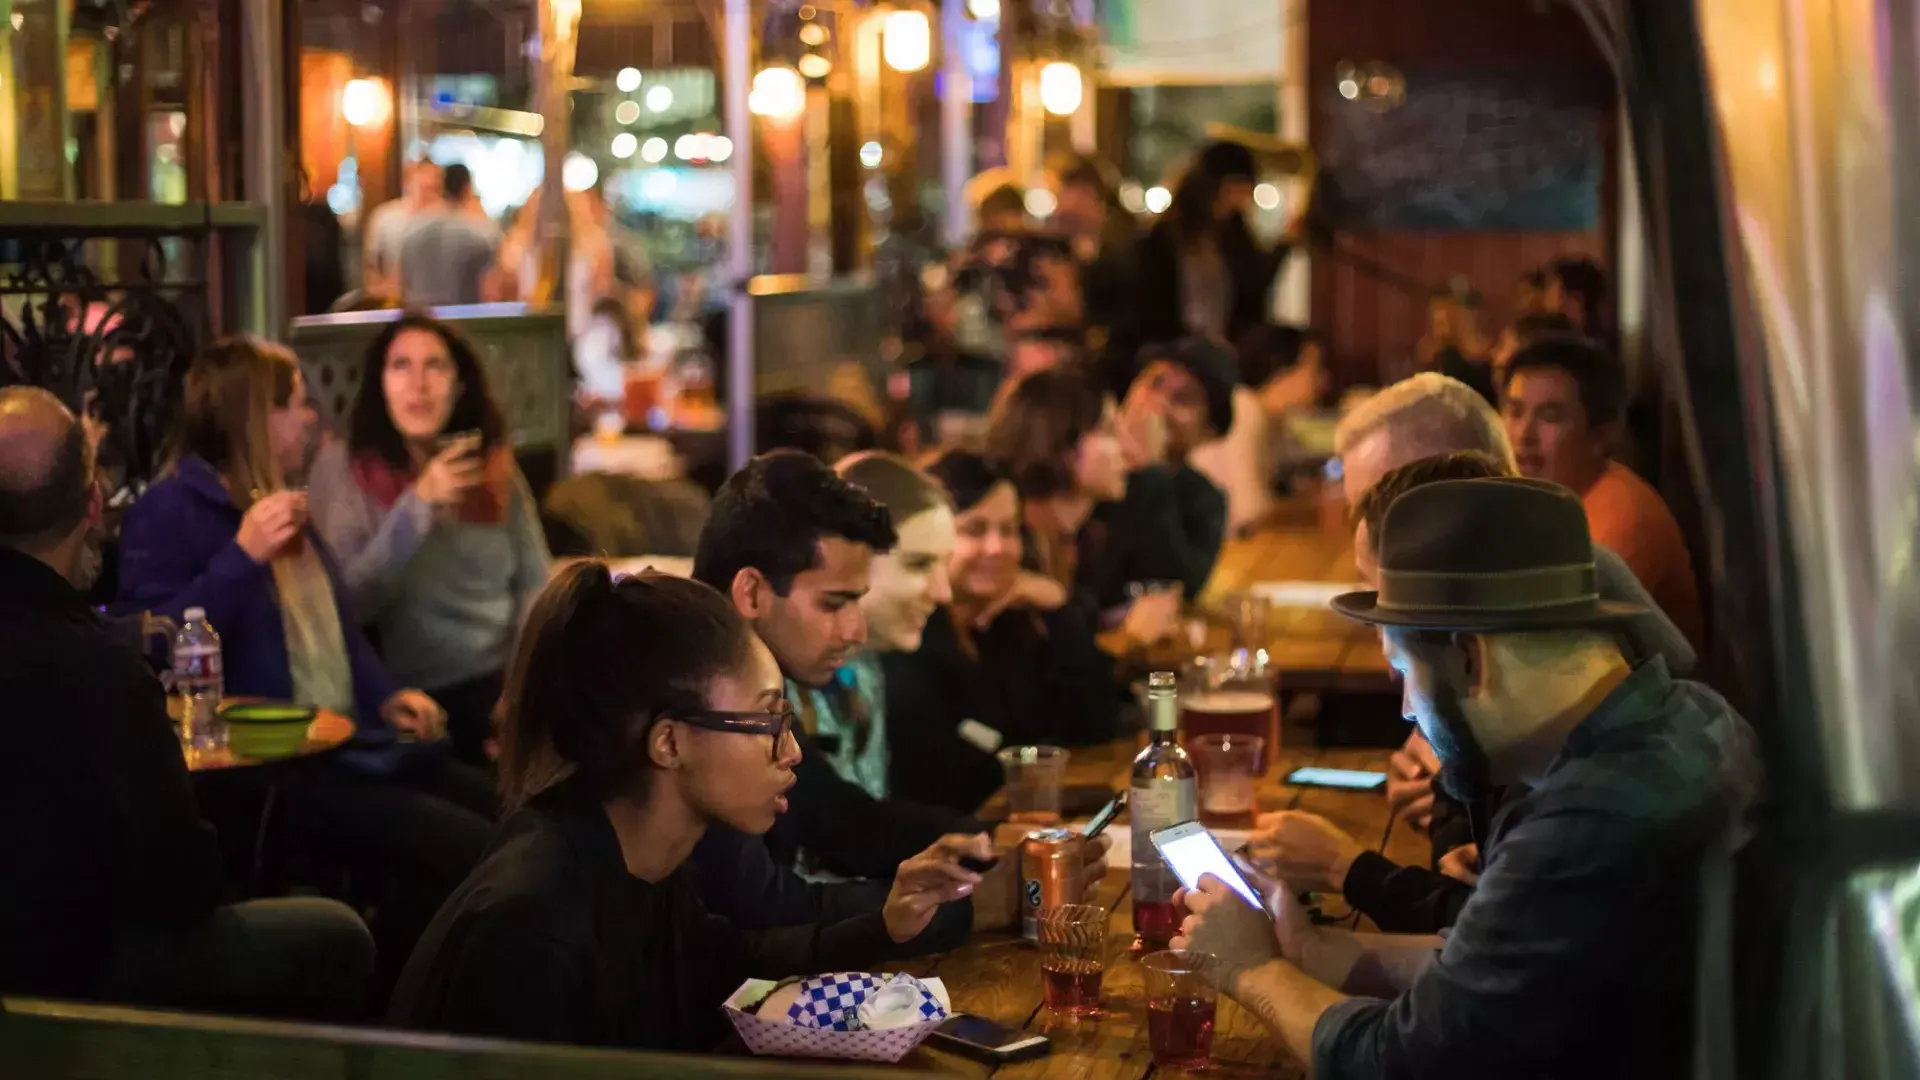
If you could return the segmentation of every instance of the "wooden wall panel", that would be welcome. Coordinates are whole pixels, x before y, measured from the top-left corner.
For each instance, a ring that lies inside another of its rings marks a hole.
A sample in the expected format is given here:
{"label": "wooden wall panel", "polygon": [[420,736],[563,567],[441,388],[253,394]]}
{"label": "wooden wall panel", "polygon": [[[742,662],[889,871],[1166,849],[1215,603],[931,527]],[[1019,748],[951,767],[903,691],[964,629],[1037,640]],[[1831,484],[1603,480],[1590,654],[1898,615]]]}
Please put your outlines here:
{"label": "wooden wall panel", "polygon": [[[1310,135],[1324,128],[1324,112],[1336,99],[1334,67],[1342,61],[1386,61],[1403,70],[1539,72],[1579,89],[1602,115],[1602,137],[1608,149],[1598,228],[1580,232],[1395,231],[1373,230],[1339,233],[1339,245],[1431,288],[1459,274],[1465,274],[1487,299],[1484,323],[1490,334],[1510,317],[1515,286],[1521,275],[1560,255],[1583,254],[1611,267],[1616,234],[1618,119],[1613,77],[1581,21],[1564,7],[1523,0],[1309,0]],[[1379,383],[1409,374],[1412,354],[1425,325],[1425,292],[1383,283],[1334,257],[1320,252],[1313,261],[1313,323],[1328,336],[1329,365],[1338,385]]]}

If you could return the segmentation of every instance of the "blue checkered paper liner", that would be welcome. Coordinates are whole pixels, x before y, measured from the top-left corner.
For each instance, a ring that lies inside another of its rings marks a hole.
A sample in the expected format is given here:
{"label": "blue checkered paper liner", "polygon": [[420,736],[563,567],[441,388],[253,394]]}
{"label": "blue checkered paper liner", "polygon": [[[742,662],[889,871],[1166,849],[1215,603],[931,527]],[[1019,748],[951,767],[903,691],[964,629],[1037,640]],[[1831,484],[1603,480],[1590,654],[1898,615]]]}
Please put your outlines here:
{"label": "blue checkered paper liner", "polygon": [[868,1025],[861,1015],[863,1005],[885,1006],[888,1012],[909,1011],[914,1014],[912,1020],[889,1022],[888,1027],[945,1019],[947,1012],[930,990],[909,975],[899,974],[886,978],[864,973],[834,973],[802,979],[798,997],[787,1013],[795,1027],[839,1032],[867,1030]]}

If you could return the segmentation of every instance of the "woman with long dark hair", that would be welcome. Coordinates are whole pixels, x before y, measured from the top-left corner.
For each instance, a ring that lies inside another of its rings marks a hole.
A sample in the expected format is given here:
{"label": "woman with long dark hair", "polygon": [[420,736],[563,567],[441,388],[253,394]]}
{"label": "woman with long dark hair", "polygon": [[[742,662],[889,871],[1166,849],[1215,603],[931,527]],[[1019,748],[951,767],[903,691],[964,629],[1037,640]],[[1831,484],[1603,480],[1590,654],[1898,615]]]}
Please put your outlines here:
{"label": "woman with long dark hair", "polygon": [[922,931],[944,896],[899,875],[882,908],[834,923],[747,932],[706,911],[687,858],[710,825],[764,835],[783,811],[800,757],[780,671],[770,651],[724,597],[702,583],[651,573],[616,579],[601,562],[583,561],[564,567],[537,598],[509,669],[500,768],[501,787],[513,812],[478,867],[436,917],[407,966],[393,1000],[392,1019],[406,1027],[491,1037],[679,1051],[710,1050],[727,1031],[720,1004],[744,978],[867,968]]}
{"label": "woman with long dark hair", "polygon": [[990,418],[984,456],[1011,481],[1020,500],[1026,543],[1025,562],[1034,571],[1020,575],[1003,603],[1052,610],[1072,601],[1095,613],[1118,612],[1117,624],[1102,643],[1115,658],[1126,659],[1170,635],[1177,624],[1180,598],[1175,592],[1152,592],[1128,603],[1129,584],[1185,580],[1187,568],[1178,506],[1172,504],[1170,486],[1148,476],[1151,487],[1135,497],[1117,431],[1116,405],[1089,376],[1066,368],[1038,372],[1007,387]]}
{"label": "woman with long dark hair", "polygon": [[317,455],[310,482],[314,525],[341,561],[344,586],[360,616],[377,631],[388,666],[399,679],[425,688],[445,707],[456,755],[481,764],[507,658],[522,611],[547,578],[550,559],[535,502],[505,437],[505,425],[472,347],[448,325],[423,314],[407,314],[388,327],[370,346],[346,441],[333,441]]}
{"label": "woman with long dark hair", "polygon": [[1246,146],[1231,142],[1214,142],[1203,148],[1174,191],[1169,210],[1143,238],[1136,259],[1139,273],[1140,337],[1148,345],[1196,335],[1229,344],[1267,317],[1271,289],[1291,249],[1286,242],[1266,251],[1256,241],[1246,221],[1257,177],[1256,158]]}
{"label": "woman with long dark hair", "polygon": [[1119,709],[1112,660],[1097,647],[1091,614],[1084,606],[1049,602],[1024,584],[1021,502],[1013,481],[977,453],[948,449],[923,466],[952,500],[956,538],[944,569],[952,599],[927,622],[917,650],[882,653],[892,784],[922,801],[972,813],[1005,782],[994,753],[999,746],[1042,743],[1084,745],[1111,738]]}

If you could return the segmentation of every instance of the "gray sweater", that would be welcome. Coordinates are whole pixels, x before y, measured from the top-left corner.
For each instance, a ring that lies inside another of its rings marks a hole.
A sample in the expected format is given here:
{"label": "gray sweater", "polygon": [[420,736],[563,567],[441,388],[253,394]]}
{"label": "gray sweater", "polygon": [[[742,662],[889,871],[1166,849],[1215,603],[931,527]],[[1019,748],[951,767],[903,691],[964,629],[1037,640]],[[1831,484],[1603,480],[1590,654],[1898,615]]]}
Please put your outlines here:
{"label": "gray sweater", "polygon": [[320,452],[308,480],[312,522],[340,564],[342,581],[353,614],[376,631],[389,670],[401,684],[434,691],[504,669],[524,608],[547,580],[550,557],[531,491],[515,468],[505,522],[495,525],[467,523],[436,512],[410,488],[388,509],[354,481],[344,440],[334,440]]}

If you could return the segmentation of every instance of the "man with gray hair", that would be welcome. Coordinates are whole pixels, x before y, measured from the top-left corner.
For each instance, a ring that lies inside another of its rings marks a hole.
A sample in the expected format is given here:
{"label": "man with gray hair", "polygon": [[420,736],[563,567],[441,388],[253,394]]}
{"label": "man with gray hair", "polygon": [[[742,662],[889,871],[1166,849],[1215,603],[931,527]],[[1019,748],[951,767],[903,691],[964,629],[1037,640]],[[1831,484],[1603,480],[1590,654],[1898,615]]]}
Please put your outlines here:
{"label": "man with gray hair", "polygon": [[313,899],[262,901],[219,907],[224,867],[213,833],[199,816],[182,752],[167,715],[164,691],[135,649],[89,606],[83,591],[99,573],[103,501],[94,477],[93,451],[81,422],[53,395],[35,388],[0,388],[0,698],[9,705],[0,718],[0,867],[0,992],[332,1019],[355,1019],[372,965],[372,941],[362,921],[345,905]]}
{"label": "man with gray hair", "polygon": [[[1395,383],[1362,403],[1341,420],[1335,432],[1335,452],[1341,464],[1343,485],[1349,506],[1358,508],[1367,492],[1389,472],[1415,461],[1465,451],[1484,453],[1499,461],[1509,475],[1518,475],[1511,446],[1500,417],[1477,391],[1457,380],[1428,371]],[[1640,606],[1649,613],[1622,626],[1630,658],[1661,656],[1675,675],[1685,675],[1695,667],[1698,655],[1683,633],[1658,607],[1626,564],[1612,551],[1597,545],[1594,551],[1601,598]],[[1394,810],[1418,824],[1426,824],[1432,809],[1432,778],[1438,763],[1416,729],[1393,758],[1387,793]]]}
{"label": "man with gray hair", "polygon": [[[1335,444],[1347,496],[1356,513],[1354,540],[1356,566],[1367,585],[1375,585],[1375,523],[1397,495],[1428,482],[1477,476],[1516,476],[1513,453],[1501,421],[1479,393],[1462,382],[1434,373],[1421,373],[1386,388],[1350,412],[1336,429]],[[1303,810],[1261,814],[1250,848],[1261,864],[1305,888],[1339,893],[1384,929],[1427,933],[1451,925],[1469,894],[1465,886],[1419,867],[1400,867],[1366,848],[1328,819]],[[1436,867],[1466,882],[1477,876],[1478,850],[1469,810],[1433,790],[1440,762],[1417,728],[1391,759],[1387,794],[1394,813],[1430,833]],[[1597,545],[1593,548],[1600,596],[1644,611],[1616,627],[1633,662],[1659,656],[1676,675],[1690,671],[1697,657],[1683,634],[1658,608],[1620,557]]]}

